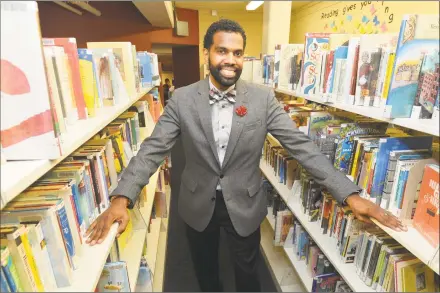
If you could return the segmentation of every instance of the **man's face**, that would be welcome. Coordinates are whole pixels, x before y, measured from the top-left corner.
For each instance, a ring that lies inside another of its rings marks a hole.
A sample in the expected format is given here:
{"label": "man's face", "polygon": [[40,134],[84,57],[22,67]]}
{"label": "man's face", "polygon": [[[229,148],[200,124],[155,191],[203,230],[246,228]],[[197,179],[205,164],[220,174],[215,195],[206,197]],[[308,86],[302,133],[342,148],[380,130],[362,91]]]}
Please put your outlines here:
{"label": "man's face", "polygon": [[204,49],[205,60],[209,65],[210,73],[218,84],[215,86],[219,86],[225,89],[236,83],[240,76],[242,71],[243,65],[244,43],[241,34],[232,32],[218,32],[214,34],[213,43],[209,51]]}

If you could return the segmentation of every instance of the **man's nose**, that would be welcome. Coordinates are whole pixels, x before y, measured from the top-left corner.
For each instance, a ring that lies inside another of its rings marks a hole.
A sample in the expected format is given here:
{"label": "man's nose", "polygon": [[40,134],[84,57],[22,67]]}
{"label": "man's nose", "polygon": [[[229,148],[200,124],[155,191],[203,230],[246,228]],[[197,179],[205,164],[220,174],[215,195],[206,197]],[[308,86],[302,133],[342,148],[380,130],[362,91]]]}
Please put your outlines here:
{"label": "man's nose", "polygon": [[231,53],[233,52],[229,53],[226,57],[225,63],[235,65],[236,63],[236,61],[233,53]]}

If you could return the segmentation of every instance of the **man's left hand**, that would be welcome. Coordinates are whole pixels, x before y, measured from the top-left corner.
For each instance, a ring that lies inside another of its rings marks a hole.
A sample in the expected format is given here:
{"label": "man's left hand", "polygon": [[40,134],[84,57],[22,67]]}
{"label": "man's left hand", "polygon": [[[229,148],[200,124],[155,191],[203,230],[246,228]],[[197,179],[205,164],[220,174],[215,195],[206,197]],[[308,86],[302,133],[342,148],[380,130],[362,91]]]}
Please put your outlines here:
{"label": "man's left hand", "polygon": [[403,231],[407,231],[407,227],[396,217],[389,212],[383,209],[379,206],[368,200],[363,198],[356,194],[357,195],[352,195],[347,198],[346,202],[353,212],[356,218],[366,223],[372,223],[370,217],[375,219],[382,224],[398,232]]}

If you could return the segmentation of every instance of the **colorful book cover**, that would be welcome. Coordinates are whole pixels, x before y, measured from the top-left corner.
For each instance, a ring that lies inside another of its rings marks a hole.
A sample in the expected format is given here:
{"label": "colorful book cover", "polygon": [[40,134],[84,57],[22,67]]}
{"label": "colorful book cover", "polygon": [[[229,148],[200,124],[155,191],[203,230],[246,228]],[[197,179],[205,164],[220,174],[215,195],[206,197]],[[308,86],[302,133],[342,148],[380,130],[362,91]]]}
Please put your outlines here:
{"label": "colorful book cover", "polygon": [[116,67],[120,73],[123,83],[128,94],[131,98],[135,97],[137,93],[136,88],[136,80],[134,70],[135,70],[133,54],[132,44],[129,42],[88,42],[86,47],[90,49],[101,48],[108,48],[112,49],[114,55],[115,63]]}
{"label": "colorful book cover", "polygon": [[45,38],[42,40],[44,46],[58,46],[63,47],[65,52],[67,55],[70,68],[70,76],[77,108],[78,114],[79,119],[87,119],[87,113],[81,80],[79,65],[79,61],[77,47],[76,38]]}
{"label": "colorful book cover", "polygon": [[430,164],[425,166],[423,177],[420,189],[419,198],[413,221],[413,224],[418,231],[424,236],[433,247],[439,247],[439,204],[438,206],[439,198],[439,165]]}
{"label": "colorful book cover", "polygon": [[1,268],[3,272],[5,275],[5,279],[7,282],[12,292],[22,292],[24,291],[20,281],[18,273],[14,263],[13,263],[11,255],[10,257],[9,249],[6,247],[2,247],[1,250]]}
{"label": "colorful book cover", "polygon": [[379,141],[379,147],[377,156],[376,161],[376,166],[373,179],[371,197],[376,198],[376,203],[380,205],[381,198],[383,191],[386,179],[386,174],[388,165],[389,157],[391,151],[401,150],[416,149],[431,149],[432,143],[432,136],[427,136],[425,137],[396,137],[384,138]]}
{"label": "colorful book cover", "polygon": [[91,51],[86,49],[78,49],[79,61],[79,67],[82,87],[87,110],[89,117],[94,117],[96,114],[96,109],[99,102],[99,97],[94,95],[98,92],[94,90],[96,85],[94,68],[93,61],[93,56]]}
{"label": "colorful book cover", "polygon": [[329,38],[330,34],[322,33],[307,33],[305,37],[304,64],[302,69],[301,84],[302,93],[307,94],[314,94],[316,90],[314,89],[318,87],[317,80],[319,72],[317,66],[319,61],[318,59],[322,52],[328,51],[329,45]]}
{"label": "colorful book cover", "polygon": [[151,56],[146,52],[137,52],[137,57],[139,58],[140,64],[140,72],[141,74],[140,78],[142,87],[146,88],[150,86],[152,86],[152,79],[151,62],[152,64]]}
{"label": "colorful book cover", "polygon": [[344,173],[348,174],[349,170],[349,166],[353,153],[354,137],[360,135],[375,135],[384,134],[386,130],[387,124],[381,123],[366,123],[362,124],[352,123],[344,124],[341,128],[338,139],[338,143],[336,151],[335,160],[334,166],[339,170]]}
{"label": "colorful book cover", "polygon": [[418,87],[420,70],[425,54],[439,49],[439,14],[427,15],[422,15],[412,14],[404,16],[401,24],[399,37],[396,52],[395,63],[384,115],[388,118],[407,118],[411,116],[412,109],[417,92]]}
{"label": "colorful book cover", "polygon": [[114,97],[112,75],[111,73],[112,51],[111,49],[103,50],[93,49],[95,50],[91,50],[94,61],[95,67],[97,85],[100,96],[100,106],[110,106],[114,105]]}
{"label": "colorful book cover", "polygon": [[[355,101],[355,105],[364,105],[365,101],[365,97],[369,97],[371,80],[373,72],[378,71],[379,64],[376,65],[377,54],[385,48],[393,48],[396,46],[397,38],[396,34],[368,34],[368,35],[360,35],[359,52],[356,84]],[[375,93],[375,83],[373,83],[374,88],[373,97]],[[380,64],[380,53],[378,57]]]}
{"label": "colorful book cover", "polygon": [[332,97],[334,92],[334,88],[338,87],[337,81],[335,84],[336,74],[337,76],[336,67],[337,61],[347,59],[348,50],[348,46],[340,46],[335,49],[333,59],[333,63],[327,84],[328,84],[328,91],[325,92],[333,103],[336,99],[336,94],[334,95],[335,99],[330,98]]}
{"label": "colorful book cover", "polygon": [[[36,2],[1,2],[1,34],[2,38],[1,47],[1,82],[0,86],[1,96],[1,142],[3,154],[10,160],[57,159],[62,155],[61,143],[55,132],[53,117],[45,71],[38,13],[38,7]],[[26,34],[26,38],[21,37]]]}
{"label": "colorful book cover", "polygon": [[329,274],[324,274],[315,276],[313,279],[312,292],[335,292],[336,284],[338,281],[342,280],[342,278],[339,274],[335,273],[327,273]]}
{"label": "colorful book cover", "polygon": [[[414,118],[427,119],[431,118],[434,110],[434,106],[436,101],[439,94],[439,79],[440,75],[439,60],[439,50],[435,50],[431,52],[426,54],[424,58],[419,76],[419,81],[417,93],[414,106],[420,106],[418,107],[413,107],[413,109],[411,117]],[[419,110],[415,113],[414,109],[418,109]]]}
{"label": "colorful book cover", "polygon": [[127,264],[124,262],[114,262],[110,263],[105,263],[104,267],[97,285],[96,292],[131,292],[128,276]]}
{"label": "colorful book cover", "polygon": [[[296,69],[298,61],[298,54],[302,54],[304,48],[304,44],[282,44],[280,50],[279,72],[278,83],[278,88],[293,90],[292,74],[296,76]],[[297,55],[295,61],[291,60]]]}

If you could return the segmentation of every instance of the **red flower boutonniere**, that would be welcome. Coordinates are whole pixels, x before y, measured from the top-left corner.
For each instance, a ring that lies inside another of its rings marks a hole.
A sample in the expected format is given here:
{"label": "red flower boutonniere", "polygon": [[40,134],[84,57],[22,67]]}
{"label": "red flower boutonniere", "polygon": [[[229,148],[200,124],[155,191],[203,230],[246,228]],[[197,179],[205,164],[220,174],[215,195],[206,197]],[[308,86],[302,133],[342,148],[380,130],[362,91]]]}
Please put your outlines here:
{"label": "red flower boutonniere", "polygon": [[290,108],[289,105],[284,105],[284,112],[285,110],[288,114],[290,112]]}
{"label": "red flower boutonniere", "polygon": [[238,116],[242,117],[246,115],[247,113],[247,108],[245,106],[241,106],[239,107],[235,110],[235,111]]}

